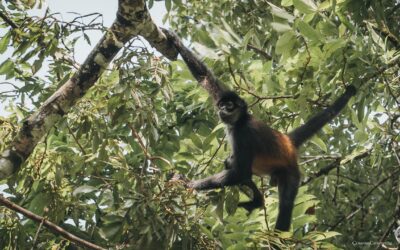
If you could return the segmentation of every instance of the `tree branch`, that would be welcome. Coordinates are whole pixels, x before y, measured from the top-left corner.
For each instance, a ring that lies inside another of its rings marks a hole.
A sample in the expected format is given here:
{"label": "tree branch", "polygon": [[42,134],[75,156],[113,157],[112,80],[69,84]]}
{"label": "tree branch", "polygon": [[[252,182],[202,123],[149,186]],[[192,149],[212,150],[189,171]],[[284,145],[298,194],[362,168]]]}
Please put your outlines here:
{"label": "tree branch", "polygon": [[340,159],[337,159],[321,169],[316,173],[302,181],[301,185],[305,185],[309,183],[313,180],[323,175],[327,175],[330,171],[340,166]]}
{"label": "tree branch", "polygon": [[266,59],[268,60],[272,60],[272,56],[268,53],[262,49],[255,46],[256,45],[249,44],[248,43],[247,48],[252,50],[256,52],[258,54],[262,56]]}
{"label": "tree branch", "polygon": [[[385,183],[387,181],[395,176],[395,175],[400,173],[400,168],[399,168],[387,177],[383,179],[380,181],[369,190],[366,192],[365,192],[357,199],[356,204],[362,204],[369,196],[369,195],[381,185]],[[352,218],[357,213],[361,210],[361,207],[357,207],[357,208],[352,210],[347,216],[343,216],[332,226],[328,229],[329,231],[333,230],[340,224],[344,221],[346,220],[346,221]]]}
{"label": "tree branch", "polygon": [[5,22],[11,27],[14,29],[18,28],[18,25],[9,18],[6,14],[4,10],[1,10],[0,13],[0,19],[1,17],[4,21]]}
{"label": "tree branch", "polygon": [[152,20],[145,4],[145,0],[119,0],[119,5],[116,19],[112,25],[106,32],[76,73],[50,97],[49,97],[35,113],[26,118],[16,137],[11,144],[11,147],[0,154],[0,180],[5,178],[16,172],[24,161],[30,156],[37,144],[41,139],[70,109],[76,102],[82,98],[85,94],[94,84],[126,42],[135,36],[141,35],[146,39],[163,54],[171,60],[176,59],[177,55],[177,51],[170,46],[165,36]]}
{"label": "tree branch", "polygon": [[78,237],[68,232],[59,226],[38,215],[35,214],[12,202],[0,195],[0,205],[2,205],[14,211],[22,214],[28,218],[31,219],[36,222],[40,223],[54,233],[59,235],[70,241],[75,243],[83,247],[85,247],[91,249],[101,250],[105,250],[106,249],[102,247],[94,244]]}
{"label": "tree branch", "polygon": [[301,182],[301,185],[305,185],[309,183],[318,177],[323,176],[321,175],[326,175],[332,170],[353,160],[356,160],[361,159],[369,155],[372,150],[372,148],[367,148],[360,152],[356,155],[351,155],[343,158],[341,157],[336,157],[334,161],[329,164],[321,169],[317,172],[306,178]]}

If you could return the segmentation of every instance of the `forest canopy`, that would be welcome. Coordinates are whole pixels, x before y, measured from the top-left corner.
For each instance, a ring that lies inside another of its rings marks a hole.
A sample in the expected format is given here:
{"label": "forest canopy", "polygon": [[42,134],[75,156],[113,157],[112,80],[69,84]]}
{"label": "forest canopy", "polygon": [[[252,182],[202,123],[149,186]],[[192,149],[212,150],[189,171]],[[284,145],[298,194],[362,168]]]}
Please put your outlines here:
{"label": "forest canopy", "polygon": [[[394,231],[400,232],[400,32],[400,2],[396,0],[373,1],[369,0],[310,0],[184,1],[180,0],[146,1],[119,0],[114,23],[107,28],[102,21],[102,13],[76,13],[69,21],[47,8],[42,16],[32,15],[31,9],[45,9],[45,0],[0,1],[0,106],[8,112],[0,115],[0,249],[75,249],[79,247],[103,249],[270,249],[274,247],[305,249],[397,249],[398,243]],[[219,80],[246,100],[252,114],[273,128],[285,133],[302,124],[319,111],[327,107],[351,84],[357,88],[357,93],[339,115],[301,148],[298,159],[302,174],[301,187],[295,203],[291,232],[274,233],[278,202],[277,188],[269,186],[269,177],[252,177],[265,197],[265,206],[249,214],[237,207],[239,201],[247,200],[243,188],[236,186],[204,192],[197,192],[186,188],[181,181],[171,181],[171,175],[178,173],[190,179],[200,179],[221,171],[230,151],[223,124],[218,119],[212,98],[198,83],[167,39],[161,28],[172,30],[203,60]],[[148,10],[160,2],[165,6],[164,24],[154,24]],[[84,41],[93,49],[81,65],[75,59],[77,41]],[[92,30],[101,31],[103,36],[99,41],[90,39]]]}

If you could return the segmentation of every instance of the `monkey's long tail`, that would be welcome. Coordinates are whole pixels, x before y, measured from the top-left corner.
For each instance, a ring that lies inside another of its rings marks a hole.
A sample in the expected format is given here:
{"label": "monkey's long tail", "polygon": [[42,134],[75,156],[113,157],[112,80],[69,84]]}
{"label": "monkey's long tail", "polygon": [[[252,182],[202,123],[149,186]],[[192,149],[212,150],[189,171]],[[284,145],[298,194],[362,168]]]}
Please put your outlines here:
{"label": "monkey's long tail", "polygon": [[356,89],[353,85],[349,85],[341,96],[329,107],[324,110],[313,117],[303,125],[295,129],[288,134],[296,148],[298,147],[320,130],[323,126],[332,120],[345,106],[351,97],[356,94]]}

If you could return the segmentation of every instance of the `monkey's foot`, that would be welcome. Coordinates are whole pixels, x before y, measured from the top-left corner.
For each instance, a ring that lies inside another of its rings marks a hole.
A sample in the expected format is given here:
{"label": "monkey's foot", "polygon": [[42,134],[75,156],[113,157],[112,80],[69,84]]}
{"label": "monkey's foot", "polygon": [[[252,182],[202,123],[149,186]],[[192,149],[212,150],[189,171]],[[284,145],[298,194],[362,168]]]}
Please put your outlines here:
{"label": "monkey's foot", "polygon": [[260,208],[264,205],[263,202],[264,201],[249,201],[247,202],[241,202],[238,204],[238,208],[239,207],[246,209],[248,212],[249,215],[254,209]]}

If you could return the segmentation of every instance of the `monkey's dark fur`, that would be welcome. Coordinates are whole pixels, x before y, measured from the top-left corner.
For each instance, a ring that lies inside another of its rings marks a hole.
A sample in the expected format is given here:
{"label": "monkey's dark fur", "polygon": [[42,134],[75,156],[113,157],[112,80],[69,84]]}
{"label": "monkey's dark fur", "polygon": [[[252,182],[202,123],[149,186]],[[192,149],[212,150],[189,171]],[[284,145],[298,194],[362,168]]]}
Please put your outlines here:
{"label": "monkey's dark fur", "polygon": [[[225,169],[219,173],[204,179],[189,182],[188,186],[198,190],[221,188],[225,186],[242,184],[250,187],[253,192],[253,200],[246,202],[242,202],[238,205],[249,211],[264,205],[263,196],[252,180],[253,173],[260,176],[270,175],[272,182],[277,182],[279,194],[279,212],[275,227],[277,230],[286,231],[290,229],[292,211],[300,180],[300,173],[297,162],[297,148],[313,135],[338,114],[345,106],[349,100],[356,92],[356,87],[349,85],[346,90],[332,105],[313,117],[303,125],[286,135],[271,128],[264,123],[257,120],[248,112],[246,102],[233,91],[225,91],[220,94],[217,103],[218,113],[221,120],[226,126],[226,131],[232,150],[232,155],[225,160]],[[212,73],[190,50],[186,48],[175,34],[168,31],[164,31],[170,41],[178,50],[195,78],[199,81]]]}

